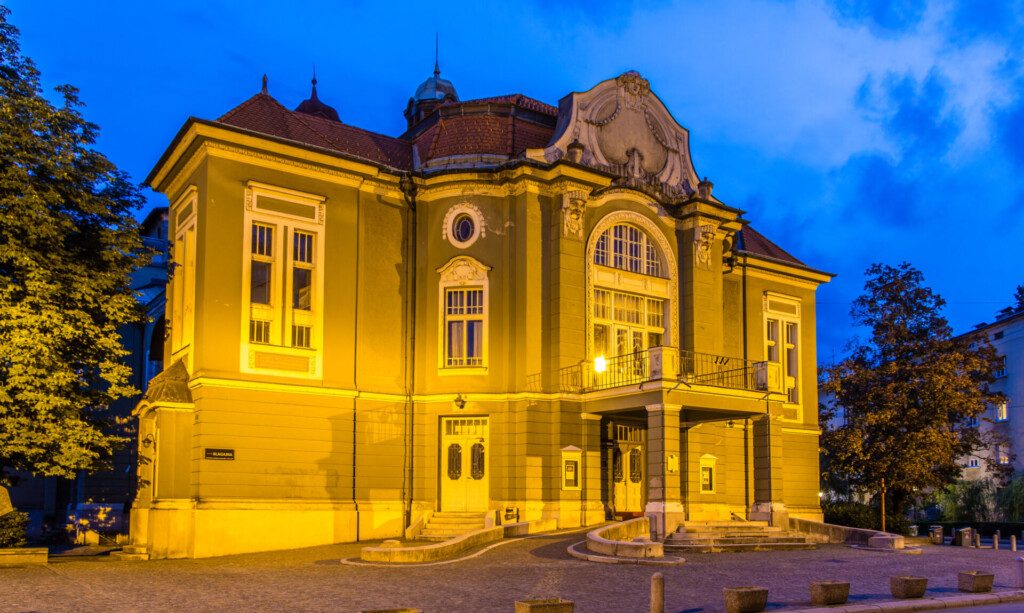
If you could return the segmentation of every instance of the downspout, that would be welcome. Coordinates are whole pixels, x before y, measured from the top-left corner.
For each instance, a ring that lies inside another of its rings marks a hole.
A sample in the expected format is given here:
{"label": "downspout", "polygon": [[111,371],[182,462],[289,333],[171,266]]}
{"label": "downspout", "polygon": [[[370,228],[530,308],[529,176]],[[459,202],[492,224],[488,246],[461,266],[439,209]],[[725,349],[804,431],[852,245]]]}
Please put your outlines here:
{"label": "downspout", "polygon": [[[748,331],[747,308],[747,256],[744,252],[741,273],[741,318],[743,353],[744,366],[748,365]],[[751,507],[750,492],[751,474],[750,456],[751,420],[745,418],[743,435],[744,445],[744,475],[745,479],[744,488],[745,505],[746,513],[749,514]],[[741,248],[746,246],[740,244]],[[742,242],[742,233],[740,237]]]}
{"label": "downspout", "polygon": [[[353,349],[353,387],[358,390],[358,340],[359,330],[358,326],[359,312],[359,290],[360,250],[360,237],[361,229],[360,224],[362,200],[362,191],[357,189],[357,198],[355,233],[355,254],[356,260],[354,270],[355,281],[354,304]],[[352,435],[352,447],[351,494],[356,517],[355,528],[355,541],[359,543],[360,537],[359,528],[360,524],[359,517],[359,506],[357,500],[357,440],[358,400],[353,398]]]}
{"label": "downspout", "polygon": [[409,173],[404,173],[400,179],[399,185],[408,209],[408,231],[406,239],[406,311],[407,341],[405,371],[406,395],[405,418],[405,448],[403,456],[403,499],[404,527],[409,528],[412,523],[412,505],[414,482],[414,434],[415,348],[416,320],[416,302],[417,222],[416,199],[417,187]]}

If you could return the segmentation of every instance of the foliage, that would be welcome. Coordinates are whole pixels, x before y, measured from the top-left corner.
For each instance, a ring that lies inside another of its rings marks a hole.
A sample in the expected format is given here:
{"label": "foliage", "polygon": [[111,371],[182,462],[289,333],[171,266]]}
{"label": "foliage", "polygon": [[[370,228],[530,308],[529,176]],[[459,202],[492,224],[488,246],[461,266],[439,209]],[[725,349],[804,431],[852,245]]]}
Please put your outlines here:
{"label": "foliage", "polygon": [[996,501],[999,512],[1003,515],[1002,520],[1010,522],[1024,522],[1024,475],[1018,474],[1008,485],[1000,490],[996,495]]}
{"label": "foliage", "polygon": [[1024,285],[1018,285],[1015,292],[1014,297],[1015,304],[1013,308],[1016,311],[1024,310]]}
{"label": "foliage", "polygon": [[10,11],[0,5],[0,485],[11,482],[7,471],[20,470],[48,476],[73,476],[77,470],[102,468],[114,447],[123,440],[105,408],[117,398],[135,394],[117,328],[145,317],[129,287],[129,273],[151,256],[142,248],[132,213],[143,202],[137,187],[104,156],[92,149],[99,129],[81,117],[76,89],[66,84],[55,89],[63,103],[55,107],[42,94],[38,72],[31,60],[20,55],[17,30],[6,21]]}
{"label": "foliage", "polygon": [[[1003,396],[988,389],[1000,362],[993,347],[983,338],[973,349],[966,338],[953,338],[949,324],[940,313],[945,301],[924,284],[922,274],[907,263],[895,267],[876,263],[866,271],[865,293],[856,299],[850,313],[856,321],[870,330],[870,339],[854,347],[849,358],[823,370],[822,394],[831,400],[821,414],[826,428],[821,440],[827,483],[846,483],[852,493],[876,495],[884,481],[893,514],[901,517],[909,505],[961,476],[960,460],[976,451],[993,446],[993,434],[981,432],[970,423],[984,412],[986,403],[997,403]],[[1008,473],[993,460],[989,467],[999,477]]]}
{"label": "foliage", "polygon": [[7,547],[20,547],[26,545],[26,529],[29,519],[28,513],[15,511],[11,511],[0,516],[0,548]]}
{"label": "foliage", "polygon": [[936,501],[941,513],[941,520],[949,522],[986,522],[995,519],[992,512],[994,497],[993,487],[987,481],[975,480],[960,480],[945,487],[936,494]]}
{"label": "foliage", "polygon": [[[852,501],[835,501],[825,500],[822,504],[824,519],[826,523],[856,528],[875,530],[881,530],[879,505]],[[887,531],[893,533],[905,533],[910,524],[909,520],[905,516],[895,515],[887,511]]]}

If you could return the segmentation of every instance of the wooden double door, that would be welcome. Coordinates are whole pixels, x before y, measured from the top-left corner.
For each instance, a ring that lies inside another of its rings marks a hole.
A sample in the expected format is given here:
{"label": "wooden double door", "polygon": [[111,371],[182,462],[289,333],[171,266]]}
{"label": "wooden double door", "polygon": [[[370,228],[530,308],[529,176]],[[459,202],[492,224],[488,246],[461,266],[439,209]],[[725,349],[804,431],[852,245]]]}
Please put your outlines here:
{"label": "wooden double door", "polygon": [[441,511],[486,511],[489,505],[488,434],[488,417],[468,417],[466,418],[442,418],[441,428],[440,471]]}

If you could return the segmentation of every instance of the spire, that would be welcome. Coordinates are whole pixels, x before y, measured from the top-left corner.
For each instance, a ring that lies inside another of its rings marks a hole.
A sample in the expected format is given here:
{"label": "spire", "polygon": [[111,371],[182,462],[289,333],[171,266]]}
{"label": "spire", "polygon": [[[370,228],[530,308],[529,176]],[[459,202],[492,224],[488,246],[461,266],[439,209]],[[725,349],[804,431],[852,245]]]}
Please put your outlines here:
{"label": "spire", "polygon": [[266,74],[265,73],[262,77],[261,93],[263,94],[267,94],[268,92],[268,78]]}
{"label": "spire", "polygon": [[440,74],[439,63],[439,36],[437,32],[435,32],[435,61],[434,76],[438,78]]}
{"label": "spire", "polygon": [[311,80],[311,94],[309,98],[301,103],[295,110],[306,114],[319,116],[326,119],[341,122],[335,109],[319,100],[317,90],[317,82],[315,64],[313,70],[313,76]]}
{"label": "spire", "polygon": [[313,74],[311,82],[312,86],[311,97],[312,100],[316,100],[318,99],[316,90],[317,82],[315,64],[313,66]]}

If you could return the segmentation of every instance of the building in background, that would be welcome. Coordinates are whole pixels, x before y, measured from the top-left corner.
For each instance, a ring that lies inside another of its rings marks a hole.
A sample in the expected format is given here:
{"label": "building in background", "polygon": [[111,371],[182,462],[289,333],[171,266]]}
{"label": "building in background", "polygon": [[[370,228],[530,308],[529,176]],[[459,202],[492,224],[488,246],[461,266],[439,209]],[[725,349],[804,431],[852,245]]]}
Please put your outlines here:
{"label": "building in background", "polygon": [[[127,531],[127,512],[134,498],[137,485],[137,439],[133,436],[128,444],[113,454],[111,471],[90,474],[82,473],[74,480],[55,477],[25,477],[10,492],[14,506],[30,515],[29,535],[36,538],[57,531],[63,534],[65,524],[78,518],[88,519],[96,527],[110,533]],[[131,276],[131,287],[145,307],[147,323],[125,327],[118,331],[129,354],[126,358],[132,369],[131,384],[142,392],[146,391],[149,380],[162,370],[164,325],[165,291],[167,280],[167,207],[156,207],[149,212],[141,224],[142,243],[157,253],[149,264],[134,271]],[[110,406],[111,413],[120,418],[128,420],[140,396],[118,400]],[[98,514],[103,515],[102,526],[95,521]]]}
{"label": "building in background", "polygon": [[1012,466],[1016,472],[1024,468],[1024,308],[1018,306],[1005,308],[998,313],[994,322],[978,324],[975,329],[963,335],[972,339],[986,337],[1002,359],[1002,367],[996,374],[996,380],[991,389],[1004,395],[1006,399],[999,404],[988,406],[982,417],[976,420],[976,427],[993,431],[1003,443],[965,459],[964,477],[970,479],[988,479],[987,461]]}
{"label": "building in background", "polygon": [[264,89],[217,120],[188,119],[146,181],[168,198],[175,273],[168,289],[166,367],[139,404],[139,489],[131,520],[132,550],[154,557],[196,557],[420,534],[516,520],[566,528],[646,514],[662,536],[685,520],[762,519],[786,526],[786,515],[820,519],[814,290],[832,277],[799,261],[753,229],[741,211],[717,199],[690,161],[689,136],[638,73],[629,72],[563,98],[556,107],[518,94],[464,101],[436,68],[406,105],[407,132],[394,138],[347,125],[316,93],[290,111]]}

